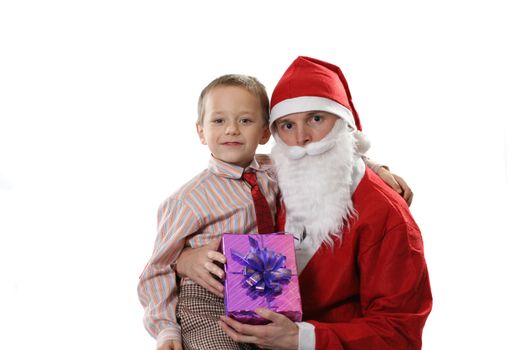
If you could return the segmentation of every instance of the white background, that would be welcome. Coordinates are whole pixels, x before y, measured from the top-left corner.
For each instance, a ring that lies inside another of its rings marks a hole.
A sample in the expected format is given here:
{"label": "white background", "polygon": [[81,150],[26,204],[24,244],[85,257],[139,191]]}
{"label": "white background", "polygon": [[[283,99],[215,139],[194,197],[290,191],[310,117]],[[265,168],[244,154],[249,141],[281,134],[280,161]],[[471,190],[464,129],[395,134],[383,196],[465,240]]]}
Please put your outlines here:
{"label": "white background", "polygon": [[422,230],[434,297],[434,307],[424,331],[424,349],[525,349],[522,318],[524,307],[523,259],[524,171],[522,130],[524,85],[524,12],[517,7],[518,1],[242,1],[19,1],[0,1],[0,349],[154,349],[154,342],[142,327],[142,310],[136,294],[137,279],[150,255],[156,233],[156,211],[160,202],[207,165],[208,152],[195,135],[196,101],[201,89],[215,77],[229,72],[256,75],[271,91],[285,69],[297,55],[308,55],[340,65],[347,77],[365,130],[373,142],[370,155],[404,177],[416,193],[411,210]]}

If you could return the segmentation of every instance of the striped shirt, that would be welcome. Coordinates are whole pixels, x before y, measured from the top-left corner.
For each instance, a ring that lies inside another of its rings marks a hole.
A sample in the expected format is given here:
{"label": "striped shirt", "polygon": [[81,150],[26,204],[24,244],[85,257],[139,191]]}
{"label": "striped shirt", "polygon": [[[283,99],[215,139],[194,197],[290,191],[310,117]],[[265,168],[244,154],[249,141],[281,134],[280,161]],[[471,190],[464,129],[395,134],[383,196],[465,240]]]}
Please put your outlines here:
{"label": "striped shirt", "polygon": [[[144,322],[146,328],[159,344],[168,340],[180,339],[180,326],[176,323],[175,313],[178,297],[175,271],[172,266],[185,247],[200,247],[221,236],[226,232],[245,234],[250,233],[257,233],[256,216],[250,186],[241,179],[244,168],[223,162],[212,157],[207,170],[205,170],[186,184],[161,204],[158,213],[158,232],[152,256],[140,278],[138,288],[139,298],[145,309]],[[267,155],[257,155],[247,168],[247,172],[256,171],[258,183],[269,204],[273,218],[276,214],[276,200],[278,189],[270,159]],[[192,283],[187,278],[181,283]]]}

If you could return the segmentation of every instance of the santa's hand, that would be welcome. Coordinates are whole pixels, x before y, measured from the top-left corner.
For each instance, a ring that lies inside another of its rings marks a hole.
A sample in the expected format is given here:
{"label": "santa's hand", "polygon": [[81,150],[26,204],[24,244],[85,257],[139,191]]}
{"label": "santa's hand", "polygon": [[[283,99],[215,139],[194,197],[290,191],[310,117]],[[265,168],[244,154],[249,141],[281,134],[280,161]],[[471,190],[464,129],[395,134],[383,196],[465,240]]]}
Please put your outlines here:
{"label": "santa's hand", "polygon": [[299,330],[297,325],[285,316],[265,308],[256,309],[256,313],[262,317],[271,321],[271,323],[264,325],[250,325],[241,323],[225,316],[221,316],[219,324],[226,334],[236,342],[245,343],[252,343],[257,345],[262,348],[271,349],[298,349],[298,342]]}
{"label": "santa's hand", "polygon": [[214,275],[221,279],[224,277],[224,271],[213,262],[218,262],[224,264],[226,261],[226,257],[217,251],[217,249],[220,243],[220,239],[217,239],[202,247],[196,248],[188,248],[184,249],[176,263],[176,272],[182,277],[188,277],[193,281],[219,297],[223,297],[223,286],[214,276]]}
{"label": "santa's hand", "polygon": [[377,173],[380,178],[395,191],[401,195],[407,203],[410,207],[413,197],[413,192],[403,178],[397,175],[392,173],[385,167],[381,167]]}

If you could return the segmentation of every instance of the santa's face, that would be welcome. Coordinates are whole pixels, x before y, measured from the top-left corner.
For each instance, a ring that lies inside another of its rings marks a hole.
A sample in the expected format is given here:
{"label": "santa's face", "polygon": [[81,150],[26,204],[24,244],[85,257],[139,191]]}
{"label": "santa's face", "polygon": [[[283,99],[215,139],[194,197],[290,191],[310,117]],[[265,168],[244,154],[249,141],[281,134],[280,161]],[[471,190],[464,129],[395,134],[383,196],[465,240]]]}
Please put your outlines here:
{"label": "santa's face", "polygon": [[324,111],[309,111],[290,114],[282,117],[275,121],[275,129],[281,140],[289,146],[298,146],[303,147],[310,143],[321,141],[332,129],[335,123],[339,118],[338,116]]}

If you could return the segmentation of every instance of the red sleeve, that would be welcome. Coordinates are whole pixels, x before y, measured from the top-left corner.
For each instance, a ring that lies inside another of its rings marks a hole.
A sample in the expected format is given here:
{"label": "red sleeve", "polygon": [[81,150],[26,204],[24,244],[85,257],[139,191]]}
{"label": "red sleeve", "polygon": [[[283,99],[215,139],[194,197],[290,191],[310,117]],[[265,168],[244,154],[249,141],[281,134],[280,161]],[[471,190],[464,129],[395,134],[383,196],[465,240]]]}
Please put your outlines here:
{"label": "red sleeve", "polygon": [[372,244],[358,255],[360,282],[360,302],[363,316],[352,319],[349,323],[325,323],[314,321],[306,321],[315,325],[316,349],[350,349],[354,350],[385,349],[421,349],[421,340],[423,327],[432,307],[432,299],[427,269],[424,257],[421,236],[418,228],[409,224],[401,224],[388,231],[379,242]]}

